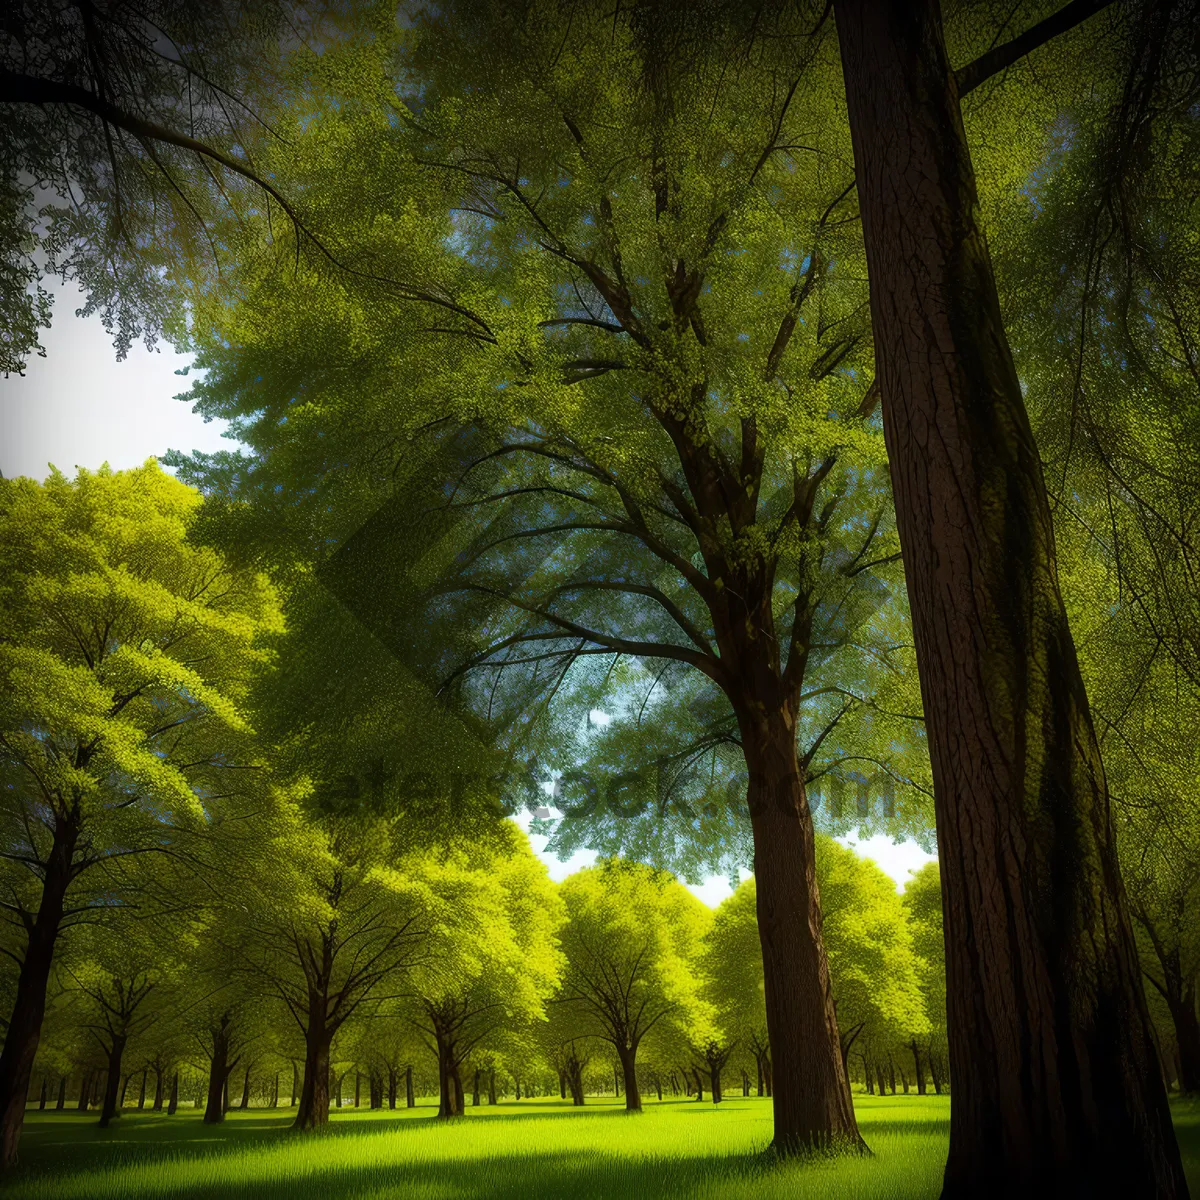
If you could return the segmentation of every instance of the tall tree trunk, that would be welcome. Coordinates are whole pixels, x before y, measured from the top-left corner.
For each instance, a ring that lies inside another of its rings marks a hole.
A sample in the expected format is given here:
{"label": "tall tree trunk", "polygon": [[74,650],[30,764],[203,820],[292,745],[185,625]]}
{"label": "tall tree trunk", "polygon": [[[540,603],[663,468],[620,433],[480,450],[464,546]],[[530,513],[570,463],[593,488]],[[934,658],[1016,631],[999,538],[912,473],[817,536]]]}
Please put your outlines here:
{"label": "tall tree trunk", "polygon": [[251,1068],[248,1063],[245,1068],[243,1086],[239,1107],[242,1111],[249,1109],[251,1074]]}
{"label": "tall tree trunk", "polygon": [[693,1076],[696,1087],[696,1098],[697,1102],[702,1102],[704,1098],[703,1080],[699,1069],[693,1069]]}
{"label": "tall tree trunk", "polygon": [[64,1074],[60,1076],[55,1107],[55,1111],[63,1111],[65,1107],[67,1078]]}
{"label": "tall tree trunk", "polygon": [[827,959],[822,938],[819,894],[815,872],[815,836],[797,756],[795,722],[778,706],[766,702],[738,714],[749,777],[748,798],[754,842],[758,926],[763,959],[766,1012],[773,1078],[774,1147],[781,1153],[862,1145],[844,1074]]}
{"label": "tall tree trunk", "polygon": [[1187,986],[1169,989],[1167,999],[1176,1033],[1178,1077],[1181,1091],[1188,1093],[1200,1092],[1200,1021],[1197,1017],[1196,996],[1196,983],[1192,980]]}
{"label": "tall tree trunk", "polygon": [[389,1065],[388,1070],[388,1082],[387,1086],[388,1100],[388,1106],[390,1110],[395,1110],[397,1104],[398,1088],[398,1069],[393,1065]]}
{"label": "tall tree trunk", "polygon": [[270,1107],[274,1109],[278,1107],[279,1095],[279,1071],[277,1070],[274,1076],[273,1084],[270,1103]]}
{"label": "tall tree trunk", "polygon": [[88,1107],[91,1088],[92,1072],[90,1068],[84,1070],[81,1080],[77,1106],[78,1111],[83,1112],[87,1111]]}
{"label": "tall tree trunk", "polygon": [[472,1094],[472,1106],[478,1107],[480,1103],[480,1085],[481,1071],[477,1067],[474,1072]]}
{"label": "tall tree trunk", "polygon": [[406,1067],[405,1080],[406,1107],[410,1109],[415,1107],[415,1098],[413,1080],[412,1065]]}
{"label": "tall tree trunk", "polygon": [[299,1084],[299,1068],[297,1062],[293,1059],[292,1064],[293,1069],[291,1095],[289,1107],[296,1107],[298,1102]]}
{"label": "tall tree trunk", "polygon": [[925,1068],[917,1039],[914,1037],[911,1041],[909,1047],[913,1055],[917,1090],[920,1095],[926,1095]]}
{"label": "tall tree trunk", "polygon": [[743,1096],[744,1098],[749,1097],[750,1091],[750,1083],[748,1073],[742,1068],[741,1074],[742,1078]]}
{"label": "tall tree trunk", "polygon": [[[332,1036],[323,1019],[324,1003],[319,1001],[320,1013],[310,1010],[305,1039],[305,1061],[298,1109],[293,1128],[303,1130],[323,1128],[329,1121],[330,1093],[329,1081],[330,1071],[329,1059]],[[340,1079],[337,1090],[340,1098]]]}
{"label": "tall tree trunk", "polygon": [[230,1067],[228,1062],[229,1044],[228,1021],[223,1019],[221,1024],[213,1029],[213,1050],[208,1081],[206,1106],[203,1119],[204,1123],[221,1123],[225,1118],[225,1090]]}
{"label": "tall tree trunk", "polygon": [[462,1115],[459,1090],[455,1085],[457,1070],[453,1044],[439,1032],[436,1037],[438,1057],[439,1087],[439,1103],[438,1118],[443,1119],[452,1119]]}
{"label": "tall tree trunk", "polygon": [[169,1115],[174,1115],[177,1110],[178,1104],[178,1093],[179,1075],[177,1070],[172,1074],[172,1081],[171,1085],[167,1111]]}
{"label": "tall tree trunk", "polygon": [[46,1108],[48,1089],[48,1080],[45,1072],[42,1077],[39,1100],[39,1110],[43,1110]]}
{"label": "tall tree trunk", "polygon": [[636,1070],[637,1045],[630,1047],[618,1047],[618,1053],[623,1081],[626,1102],[625,1107],[627,1111],[641,1111],[642,1105]]}
{"label": "tall tree trunk", "polygon": [[558,1072],[560,1091],[560,1099],[565,1100],[567,1097],[567,1093],[566,1070],[561,1068]]}
{"label": "tall tree trunk", "polygon": [[937,0],[837,0],[836,11],[870,284],[876,363],[932,763],[946,942],[950,1071],[955,1091],[943,1199],[1026,1194],[1058,1187],[1061,1197],[1121,1192],[1173,1200],[1188,1195],[1154,1047],[1118,865],[1107,791],[1086,696],[1058,587],[1050,512],[1041,469],[1001,316],[953,74],[947,60]]}
{"label": "tall tree trunk", "polygon": [[144,1067],[141,1078],[138,1102],[137,1106],[139,1110],[144,1110],[145,1106],[148,1069]]}
{"label": "tall tree trunk", "polygon": [[156,1064],[154,1068],[155,1074],[155,1089],[152,1107],[152,1111],[161,1111],[164,1103],[164,1070],[161,1064]]}
{"label": "tall tree trunk", "polygon": [[47,989],[55,945],[62,922],[79,824],[73,817],[56,821],[53,842],[46,866],[38,912],[29,931],[28,940],[17,977],[15,994],[0,1056],[0,1175],[16,1165],[25,1107],[45,1013]]}
{"label": "tall tree trunk", "polygon": [[108,1068],[102,1109],[99,1124],[102,1129],[108,1127],[113,1120],[120,1115],[119,1108],[123,1106],[124,1095],[121,1086],[121,1065],[127,1038],[123,1035],[113,1037],[108,1053]]}

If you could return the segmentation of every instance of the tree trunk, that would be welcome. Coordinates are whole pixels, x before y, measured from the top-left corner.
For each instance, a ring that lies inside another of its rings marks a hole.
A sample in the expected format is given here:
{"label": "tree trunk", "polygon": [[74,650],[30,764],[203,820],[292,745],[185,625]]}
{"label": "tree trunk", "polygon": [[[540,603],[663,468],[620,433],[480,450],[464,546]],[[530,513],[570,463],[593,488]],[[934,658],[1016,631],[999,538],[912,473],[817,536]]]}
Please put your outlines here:
{"label": "tree trunk", "polygon": [[822,938],[819,894],[815,872],[815,841],[811,815],[797,758],[795,720],[766,698],[738,714],[749,777],[748,800],[753,833],[758,925],[763,958],[766,1012],[773,1078],[774,1147],[781,1153],[862,1146],[844,1074],[827,959]]}
{"label": "tree trunk", "polygon": [[909,1047],[913,1055],[917,1090],[920,1095],[926,1095],[926,1088],[925,1069],[917,1039],[913,1038]]}
{"label": "tree trunk", "polygon": [[292,1064],[293,1068],[291,1096],[289,1107],[296,1107],[298,1102],[299,1082],[299,1069],[297,1063],[293,1060]]}
{"label": "tree trunk", "polygon": [[764,1077],[763,1066],[761,1058],[756,1055],[756,1073],[757,1077],[756,1084],[756,1095],[761,1098],[764,1093]]}
{"label": "tree trunk", "polygon": [[481,1072],[477,1067],[474,1072],[472,1094],[472,1106],[477,1107],[480,1105],[480,1084]]}
{"label": "tree trunk", "polygon": [[170,1115],[174,1115],[177,1110],[178,1104],[178,1090],[179,1078],[178,1071],[173,1073],[167,1112]]}
{"label": "tree trunk", "polygon": [[388,1095],[388,1106],[390,1110],[395,1110],[397,1104],[398,1086],[398,1069],[394,1066],[388,1066],[388,1083],[387,1087]]}
{"label": "tree trunk", "polygon": [[637,1046],[627,1047],[618,1047],[618,1053],[621,1069],[626,1102],[625,1107],[627,1112],[641,1111],[642,1105],[636,1070],[636,1064]]}
{"label": "tree trunk", "polygon": [[941,1067],[941,1059],[939,1055],[931,1054],[929,1060],[930,1072],[936,1095],[941,1095],[943,1088],[943,1079]]}
{"label": "tree trunk", "polygon": [[452,1119],[462,1115],[460,1089],[455,1086],[457,1071],[453,1044],[438,1033],[437,1040],[439,1083],[439,1119]]}
{"label": "tree trunk", "polygon": [[451,1076],[451,1081],[454,1088],[456,1109],[457,1115],[465,1115],[465,1108],[464,1091],[461,1076],[460,1063],[454,1062]]}
{"label": "tree trunk", "polygon": [[696,1100],[701,1103],[704,1098],[704,1090],[702,1077],[698,1069],[693,1069],[693,1076],[696,1087]]}
{"label": "tree trunk", "polygon": [[273,1110],[278,1107],[279,1095],[279,1073],[278,1070],[275,1072],[270,1102],[270,1106]]}
{"label": "tree trunk", "polygon": [[565,1100],[567,1097],[566,1069],[560,1069],[558,1073],[560,1090],[560,1099]]}
{"label": "tree trunk", "polygon": [[657,1099],[660,1103],[663,1099],[663,1094],[661,1077],[658,1073],[654,1073],[654,1079]]}
{"label": "tree trunk", "polygon": [[1196,985],[1194,980],[1181,990],[1171,989],[1167,999],[1176,1033],[1178,1077],[1181,1091],[1187,1093],[1200,1092],[1200,1021],[1197,1017],[1196,998]]}
{"label": "tree trunk", "polygon": [[955,1091],[943,1199],[1058,1192],[1065,1197],[1119,1192],[1177,1200],[1188,1195],[1154,1047],[1118,865],[1109,801],[1092,722],[1058,585],[1050,512],[1042,472],[1002,320],[954,78],[947,60],[937,0],[838,0],[836,12],[870,285],[876,364],[932,763],[946,942],[950,1071]]}
{"label": "tree trunk", "polygon": [[415,1099],[413,1083],[412,1066],[410,1065],[406,1067],[405,1077],[406,1099],[406,1107],[410,1109],[415,1107]]}
{"label": "tree trunk", "polygon": [[55,1111],[63,1111],[65,1107],[67,1076],[60,1076],[55,1107]]}
{"label": "tree trunk", "polygon": [[[305,1037],[305,1059],[298,1111],[292,1127],[301,1130],[312,1130],[326,1127],[329,1119],[330,1089],[329,1085],[330,1065],[329,1059],[332,1036],[323,1019],[324,1001],[319,998],[315,1007],[310,1009]],[[340,1098],[340,1079],[337,1090]]]}
{"label": "tree trunk", "polygon": [[114,1036],[108,1054],[108,1068],[102,1109],[99,1124],[102,1129],[108,1127],[113,1120],[120,1115],[119,1106],[123,1106],[123,1094],[121,1094],[121,1065],[127,1038],[123,1036]]}
{"label": "tree trunk", "polygon": [[15,994],[0,1056],[0,1175],[15,1167],[33,1065],[37,1054],[46,1005],[46,995],[55,945],[62,921],[78,829],[77,821],[71,818],[56,821],[53,844],[47,861],[38,912],[29,931],[28,940],[17,977]]}
{"label": "tree trunk", "polygon": [[743,1069],[741,1073],[742,1077],[743,1095],[744,1098],[748,1097],[750,1093],[750,1085],[748,1073]]}
{"label": "tree trunk", "polygon": [[152,1105],[152,1111],[161,1111],[163,1106],[164,1098],[164,1071],[161,1065],[154,1066],[155,1074],[155,1090]]}
{"label": "tree trunk", "polygon": [[228,1021],[223,1019],[222,1023],[212,1031],[213,1041],[213,1053],[211,1061],[207,1092],[207,1101],[203,1119],[204,1123],[219,1123],[224,1120],[225,1110],[225,1092],[227,1079],[230,1068],[228,1061],[229,1044]]}
{"label": "tree trunk", "polygon": [[244,1075],[243,1087],[239,1105],[240,1110],[246,1110],[249,1108],[251,1075],[251,1066],[247,1064]]}
{"label": "tree trunk", "polygon": [[140,1085],[138,1102],[137,1106],[139,1110],[144,1110],[145,1106],[148,1069],[144,1068],[142,1074]]}

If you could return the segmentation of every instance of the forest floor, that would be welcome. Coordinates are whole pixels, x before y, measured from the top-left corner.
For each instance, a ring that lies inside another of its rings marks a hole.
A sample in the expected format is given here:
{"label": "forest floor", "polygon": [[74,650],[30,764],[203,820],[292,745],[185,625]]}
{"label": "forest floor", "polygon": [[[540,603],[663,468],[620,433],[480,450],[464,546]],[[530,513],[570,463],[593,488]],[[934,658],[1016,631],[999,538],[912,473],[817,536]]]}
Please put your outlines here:
{"label": "forest floor", "polygon": [[[614,1098],[590,1098],[583,1110],[546,1098],[469,1109],[465,1120],[440,1125],[427,1104],[408,1111],[335,1110],[327,1135],[299,1136],[288,1133],[289,1110],[233,1111],[223,1125],[204,1126],[197,1111],[186,1107],[174,1116],[128,1112],[108,1131],[97,1128],[95,1114],[29,1112],[22,1147],[22,1168],[0,1192],[13,1200],[243,1200],[460,1200],[472,1196],[498,1200],[579,1200],[663,1197],[675,1200],[783,1200],[926,1200],[937,1196],[948,1139],[948,1097],[855,1097],[859,1121],[872,1156],[781,1164],[762,1154],[772,1132],[769,1100],[731,1098],[720,1104],[650,1100],[641,1116],[628,1117]],[[1175,1105],[1176,1120],[1194,1197],[1200,1198],[1200,1101]]]}

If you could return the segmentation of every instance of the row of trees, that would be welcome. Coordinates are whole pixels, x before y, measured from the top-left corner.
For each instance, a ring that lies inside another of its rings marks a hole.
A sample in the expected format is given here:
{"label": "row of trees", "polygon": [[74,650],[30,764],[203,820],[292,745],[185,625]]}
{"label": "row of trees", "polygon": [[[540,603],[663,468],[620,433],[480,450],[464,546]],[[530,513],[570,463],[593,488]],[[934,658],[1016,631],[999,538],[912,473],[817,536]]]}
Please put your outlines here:
{"label": "row of trees", "polygon": [[[1169,396],[1194,396],[1194,305],[1185,285],[1194,269],[1195,10],[1187,1],[951,6],[842,0],[831,5],[637,4],[616,13],[503,4],[357,8],[274,51],[274,5],[246,6],[255,37],[229,46],[229,23],[183,21],[170,3],[143,17],[41,29],[32,16],[6,36],[3,98],[25,117],[5,133],[34,174],[87,190],[50,236],[115,316],[161,316],[210,372],[196,393],[204,412],[230,418],[253,454],[193,462],[186,469],[216,498],[211,539],[290,576],[322,580],[399,660],[506,753],[534,750],[566,771],[598,754],[623,781],[640,746],[704,817],[592,825],[610,841],[632,836],[655,859],[753,856],[779,1149],[857,1143],[823,938],[809,785],[824,773],[866,760],[934,800],[945,887],[950,1056],[963,1101],[955,1110],[947,1196],[1056,1183],[1180,1195],[1185,1189],[1162,1090],[1118,860],[1121,840],[1060,580],[1051,497],[1133,515],[1087,553],[1111,564],[1122,602],[1185,682],[1194,660],[1187,609],[1192,555],[1187,467],[1166,452],[1169,504],[1156,456],[1171,444],[1118,414],[1134,412],[1157,430]],[[207,87],[207,143],[178,131],[180,84]],[[598,702],[619,716],[608,739],[590,739],[571,717]],[[751,805],[746,822],[708,793],[740,770]],[[176,56],[147,55],[144,19],[181,27]],[[1160,955],[1155,981],[1182,1012],[1185,991]],[[67,158],[44,151],[73,119],[87,113]],[[1059,483],[1046,484],[1055,428],[1067,426]],[[17,273],[29,274],[29,236],[12,237]],[[196,252],[166,264],[148,248],[175,243]],[[261,101],[261,126],[224,100]],[[371,690],[339,688],[344,716]],[[913,703],[912,640],[926,719]],[[266,40],[253,83],[245,49]],[[898,589],[901,545],[913,622]],[[226,189],[213,164],[252,190]],[[1161,868],[1187,874],[1184,849]],[[1169,912],[1148,892],[1140,913]]]}

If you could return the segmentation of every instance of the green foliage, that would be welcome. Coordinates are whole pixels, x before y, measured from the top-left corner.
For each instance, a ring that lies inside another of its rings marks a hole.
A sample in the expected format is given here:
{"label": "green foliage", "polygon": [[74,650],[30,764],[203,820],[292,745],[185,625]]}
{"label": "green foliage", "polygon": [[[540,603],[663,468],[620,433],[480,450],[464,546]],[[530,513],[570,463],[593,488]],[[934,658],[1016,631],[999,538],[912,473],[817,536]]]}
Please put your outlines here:
{"label": "green foliage", "polygon": [[215,551],[188,543],[185,533],[200,497],[150,463],[134,471],[81,473],[74,483],[55,473],[43,486],[26,479],[0,481],[0,539],[6,560],[0,592],[0,759],[3,873],[12,904],[5,912],[19,942],[22,924],[37,913],[46,864],[66,826],[75,831],[68,857],[73,917],[94,916],[141,883],[130,873],[129,855],[166,852],[175,839],[198,832],[218,797],[253,786],[256,767],[246,702],[255,676],[269,663],[259,640],[280,623],[277,595],[260,574],[231,568]]}

